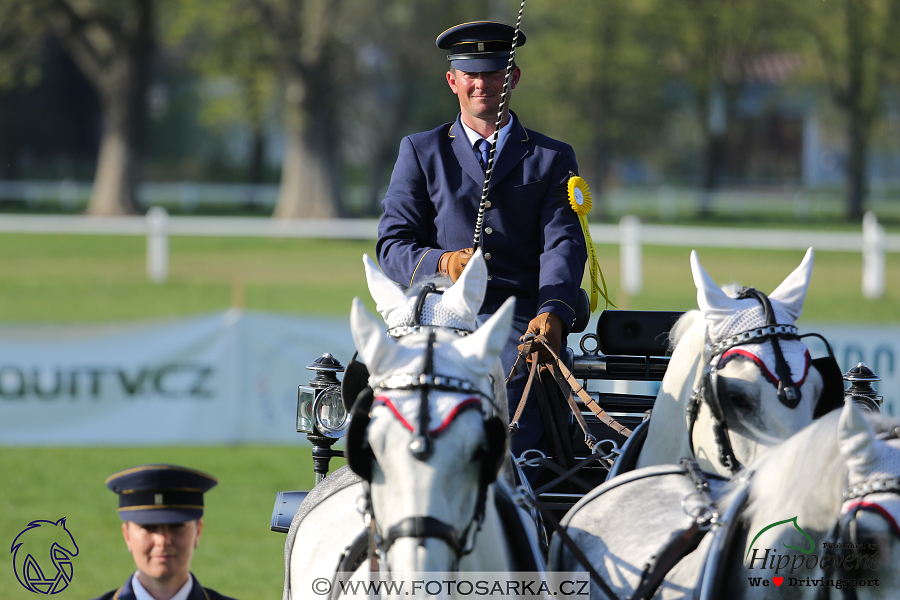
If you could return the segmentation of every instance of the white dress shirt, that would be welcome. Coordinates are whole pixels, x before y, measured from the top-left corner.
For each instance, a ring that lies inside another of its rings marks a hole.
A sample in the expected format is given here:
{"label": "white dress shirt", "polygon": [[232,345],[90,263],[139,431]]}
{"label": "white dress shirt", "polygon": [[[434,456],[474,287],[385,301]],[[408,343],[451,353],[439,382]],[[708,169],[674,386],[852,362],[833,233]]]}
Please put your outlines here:
{"label": "white dress shirt", "polygon": [[[511,129],[514,119],[511,114],[508,123],[500,129],[497,141],[497,148],[494,154],[494,165],[498,161],[499,154],[503,147],[503,143]],[[487,141],[491,142],[493,137],[492,133],[488,138],[484,138],[468,126],[460,119],[470,144],[474,151],[476,142],[481,139],[487,139]]]}
{"label": "white dress shirt", "polygon": [[[136,571],[132,578],[132,587],[136,600],[157,600],[141,585],[138,576]],[[187,581],[172,598],[171,600],[187,600],[188,597],[192,589],[193,581],[193,577],[190,575]]]}

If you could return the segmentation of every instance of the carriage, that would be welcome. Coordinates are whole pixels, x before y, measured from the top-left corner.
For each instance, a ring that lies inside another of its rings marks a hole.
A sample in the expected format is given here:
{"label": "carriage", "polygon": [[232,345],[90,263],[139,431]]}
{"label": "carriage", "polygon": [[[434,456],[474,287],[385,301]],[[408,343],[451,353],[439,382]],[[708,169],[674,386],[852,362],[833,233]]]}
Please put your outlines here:
{"label": "carriage", "polygon": [[[557,422],[562,443],[555,444],[555,456],[521,456],[518,461],[536,461],[545,466],[546,477],[536,487],[531,505],[548,511],[543,515],[554,521],[573,507],[583,505],[591,490],[605,481],[611,466],[613,475],[636,468],[641,443],[650,428],[648,418],[657,396],[602,391],[581,393],[577,401],[570,392],[568,400],[575,405],[587,431],[572,426],[572,420],[560,411],[550,417]],[[582,383],[572,388],[588,388],[588,381],[611,380],[663,382],[671,359],[669,355],[669,331],[682,313],[651,311],[604,311],[598,319],[596,331],[583,336],[579,345],[582,352],[576,355],[570,348],[559,361],[559,369]],[[349,402],[341,396],[341,383],[337,376],[345,367],[327,353],[307,367],[316,373],[309,386],[299,387],[297,427],[312,441],[317,483],[324,479],[330,457],[342,455],[331,447],[346,431],[350,419]],[[869,384],[878,378],[862,364],[843,377],[854,385],[846,392],[864,407],[877,410],[878,397]],[[271,525],[274,531],[287,532],[307,492],[280,492],[277,499]],[[735,452],[731,449],[730,462],[717,438],[723,465],[735,472]],[[347,381],[359,377],[352,360],[343,378],[346,397]],[[770,325],[767,330],[771,336],[777,330],[796,339],[796,331]],[[807,423],[814,409],[824,412],[809,401]],[[782,398],[781,402],[792,409],[798,402]],[[631,435],[629,444],[625,445],[626,438],[619,432],[624,430]],[[832,357],[832,380],[837,366]],[[356,554],[361,556],[364,549],[357,548]],[[555,405],[565,407],[565,399]],[[808,272],[802,289],[808,284]]]}
{"label": "carriage", "polygon": [[[683,313],[675,311],[604,310],[596,320],[596,330],[581,335],[578,354],[570,347],[566,349],[565,361],[572,373],[588,389],[590,381],[620,381],[659,382],[663,380],[670,359],[668,348],[669,331]],[[343,451],[331,448],[344,436],[350,415],[341,400],[341,382],[338,376],[345,370],[340,361],[327,352],[305,367],[316,374],[308,384],[298,386],[296,431],[305,434],[311,445],[316,484],[328,474],[331,458],[344,456]],[[587,390],[592,399],[619,423],[631,429],[637,448],[648,431],[641,425],[649,418],[656,395],[625,392]],[[606,479],[611,467],[619,460],[633,468],[634,455],[620,456],[628,438],[607,426],[576,397],[579,409],[595,439],[610,442],[601,446],[607,461],[598,460],[581,468],[578,476],[594,488]],[[882,399],[872,385],[881,379],[864,363],[859,363],[841,376],[849,385],[845,394],[869,411],[880,411]],[[288,533],[293,515],[309,491],[283,491],[277,493],[270,526],[272,532]],[[573,491],[563,485],[554,490],[543,492],[539,497],[542,502],[561,516],[584,495],[585,490]],[[592,454],[585,444],[584,436],[572,421],[567,429],[567,443],[572,453],[568,460],[569,465],[583,462]],[[551,457],[529,457],[551,465],[551,473],[558,473],[562,466]]]}

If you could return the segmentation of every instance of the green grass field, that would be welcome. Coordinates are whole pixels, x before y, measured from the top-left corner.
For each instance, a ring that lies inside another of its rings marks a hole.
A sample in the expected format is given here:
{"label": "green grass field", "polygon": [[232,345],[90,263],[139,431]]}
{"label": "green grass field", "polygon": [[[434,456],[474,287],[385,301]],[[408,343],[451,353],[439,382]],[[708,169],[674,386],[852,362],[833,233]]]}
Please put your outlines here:
{"label": "green grass field", "polygon": [[[219,311],[237,305],[253,310],[298,314],[347,315],[353,296],[368,298],[360,257],[365,252],[374,254],[374,242],[171,237],[170,280],[159,286],[147,281],[143,237],[42,235],[0,235],[0,323],[78,323],[153,319]],[[279,490],[308,489],[313,481],[308,447],[247,447],[88,448],[1,448],[0,458],[0,541],[9,544],[31,519],[55,520],[65,516],[80,549],[72,585],[58,596],[64,599],[87,599],[121,584],[134,567],[120,535],[115,496],[104,487],[105,477],[121,468],[149,462],[175,462],[210,471],[222,482],[209,494],[206,524],[193,567],[204,584],[244,600],[279,598],[282,589],[284,536],[267,530],[275,496]],[[856,253],[820,252],[802,319],[810,322],[893,323],[900,321],[900,256],[887,256],[887,294],[878,301],[863,300],[860,291],[861,256]],[[616,246],[600,246],[597,251],[614,301],[622,308],[684,310],[697,305],[686,248],[644,247],[644,292],[628,299],[619,292],[619,258]],[[701,261],[718,283],[739,282],[769,292],[801,262],[802,251],[700,250]],[[0,598],[14,600],[34,597],[16,582],[10,560],[0,570]]]}
{"label": "green grass field", "polygon": [[[277,491],[311,488],[313,480],[310,452],[306,447],[243,446],[229,447],[41,448],[1,448],[0,456],[0,540],[7,549],[30,521],[67,519],[67,527],[79,547],[72,582],[57,598],[85,600],[122,584],[135,567],[122,538],[120,521],[117,516],[117,497],[103,485],[106,477],[119,470],[142,463],[163,462],[182,464],[211,472],[221,483],[207,494],[204,527],[193,563],[193,570],[204,585],[243,600],[280,599],[283,582],[283,549],[286,535],[268,530]],[[13,600],[35,598],[34,594],[19,585],[12,568],[12,554],[8,554],[0,570],[0,599]],[[333,460],[333,468],[342,463]]]}
{"label": "green grass field", "polygon": [[[357,295],[369,301],[360,258],[364,252],[374,256],[374,242],[280,239],[172,237],[170,241],[170,278],[166,284],[156,285],[147,280],[145,239],[140,236],[0,235],[0,322],[24,323],[103,322],[202,314],[239,305],[252,310],[299,314],[348,315],[351,299]],[[887,256],[887,292],[881,300],[863,300],[860,290],[861,255],[857,253],[819,252],[804,315],[805,320],[820,322],[900,322],[900,255]],[[683,310],[695,307],[695,293],[690,273],[688,248],[644,246],[644,291],[629,299],[620,294],[618,246],[598,246],[597,251],[614,302],[621,308],[669,310]],[[769,292],[801,261],[802,251],[754,251],[727,249],[701,249],[700,258],[707,270],[720,283],[737,282]]]}

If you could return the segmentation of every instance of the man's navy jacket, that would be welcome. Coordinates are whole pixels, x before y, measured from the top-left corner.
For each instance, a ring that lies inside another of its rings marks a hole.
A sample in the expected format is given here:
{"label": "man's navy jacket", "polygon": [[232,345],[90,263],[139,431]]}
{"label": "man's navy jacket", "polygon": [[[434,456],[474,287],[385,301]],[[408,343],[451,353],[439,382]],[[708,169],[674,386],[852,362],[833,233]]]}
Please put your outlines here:
{"label": "man's navy jacket", "polygon": [[[517,296],[517,314],[529,318],[544,312],[553,312],[570,327],[587,256],[584,238],[576,215],[568,203],[566,185],[570,172],[578,173],[574,152],[569,145],[522,127],[513,113],[514,122],[495,163],[481,239],[489,274],[488,291],[484,307],[494,307],[511,295]],[[455,122],[403,138],[387,194],[382,202],[383,212],[378,231],[377,254],[383,272],[405,288],[436,273],[441,253],[471,247],[485,175],[458,117]]]}

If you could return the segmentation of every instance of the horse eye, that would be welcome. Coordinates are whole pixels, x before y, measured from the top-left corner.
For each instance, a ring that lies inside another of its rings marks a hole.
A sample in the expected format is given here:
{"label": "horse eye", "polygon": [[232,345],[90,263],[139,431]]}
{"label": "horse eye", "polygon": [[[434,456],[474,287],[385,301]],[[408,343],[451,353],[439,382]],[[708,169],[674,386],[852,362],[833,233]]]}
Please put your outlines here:
{"label": "horse eye", "polygon": [[752,405],[749,398],[745,394],[739,393],[728,393],[728,400],[734,407],[742,409],[750,409]]}

